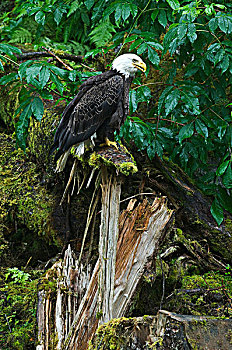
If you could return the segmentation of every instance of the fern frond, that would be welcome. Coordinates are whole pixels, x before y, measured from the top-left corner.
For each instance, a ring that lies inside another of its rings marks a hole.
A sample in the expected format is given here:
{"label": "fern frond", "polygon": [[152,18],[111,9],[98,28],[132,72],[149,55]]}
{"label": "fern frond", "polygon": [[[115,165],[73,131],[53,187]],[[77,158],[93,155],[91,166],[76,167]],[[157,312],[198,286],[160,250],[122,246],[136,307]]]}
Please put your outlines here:
{"label": "fern frond", "polygon": [[112,34],[110,33],[114,33],[116,32],[114,26],[110,21],[108,18],[107,20],[101,21],[99,25],[94,28],[89,35],[90,37],[90,42],[94,44],[96,47],[97,48],[102,47],[108,42],[109,42],[112,37]]}
{"label": "fern frond", "polygon": [[[67,43],[70,47],[70,51],[76,55],[85,55],[85,54],[90,48],[86,45],[81,44],[73,40],[69,40],[71,41]],[[71,44],[69,44],[70,43],[71,42]]]}
{"label": "fern frond", "polygon": [[74,0],[76,1],[73,1],[67,14],[67,18],[68,17],[79,9],[81,5],[81,2],[78,0]]}
{"label": "fern frond", "polygon": [[22,28],[18,28],[13,32],[11,40],[10,39],[9,43],[31,43],[32,41],[32,33],[27,30],[28,29]]}

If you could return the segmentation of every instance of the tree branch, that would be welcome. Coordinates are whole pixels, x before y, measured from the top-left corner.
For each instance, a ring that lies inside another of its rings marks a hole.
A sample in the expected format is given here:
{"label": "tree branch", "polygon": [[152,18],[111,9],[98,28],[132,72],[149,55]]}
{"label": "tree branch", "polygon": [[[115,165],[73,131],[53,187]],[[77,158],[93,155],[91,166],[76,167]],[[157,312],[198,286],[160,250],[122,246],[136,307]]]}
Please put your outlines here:
{"label": "tree branch", "polygon": [[[25,60],[33,58],[50,57],[55,57],[51,53],[44,51],[40,52],[26,52],[19,55],[20,54],[14,55],[16,56],[18,60]],[[70,54],[63,53],[61,54],[56,54],[56,56],[62,59],[65,59],[79,63],[83,62],[83,56],[72,55]]]}

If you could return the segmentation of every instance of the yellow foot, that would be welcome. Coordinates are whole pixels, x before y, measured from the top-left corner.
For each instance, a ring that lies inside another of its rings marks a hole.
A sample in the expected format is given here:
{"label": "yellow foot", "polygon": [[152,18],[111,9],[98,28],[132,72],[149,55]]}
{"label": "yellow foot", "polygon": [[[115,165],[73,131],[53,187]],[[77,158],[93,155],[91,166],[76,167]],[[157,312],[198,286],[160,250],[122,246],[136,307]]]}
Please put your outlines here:
{"label": "yellow foot", "polygon": [[104,144],[100,144],[100,147],[104,146],[115,147],[118,151],[118,146],[116,142],[110,141],[106,136],[105,141],[105,143]]}

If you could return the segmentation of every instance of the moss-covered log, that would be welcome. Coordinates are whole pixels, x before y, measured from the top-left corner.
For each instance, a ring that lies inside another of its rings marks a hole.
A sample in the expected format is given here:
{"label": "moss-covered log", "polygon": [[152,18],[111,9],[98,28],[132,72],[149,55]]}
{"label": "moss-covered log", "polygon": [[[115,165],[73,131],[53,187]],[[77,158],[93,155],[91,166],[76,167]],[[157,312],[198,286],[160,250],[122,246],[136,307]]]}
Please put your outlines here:
{"label": "moss-covered log", "polygon": [[118,349],[125,350],[129,349],[146,350],[152,349],[167,350],[227,350],[231,349],[232,337],[231,327],[232,323],[231,319],[215,319],[208,317],[180,315],[170,312],[164,311],[160,311],[158,315],[154,317],[148,316],[133,318],[123,318],[115,319],[99,327],[94,337],[89,346],[88,350],[105,350]]}

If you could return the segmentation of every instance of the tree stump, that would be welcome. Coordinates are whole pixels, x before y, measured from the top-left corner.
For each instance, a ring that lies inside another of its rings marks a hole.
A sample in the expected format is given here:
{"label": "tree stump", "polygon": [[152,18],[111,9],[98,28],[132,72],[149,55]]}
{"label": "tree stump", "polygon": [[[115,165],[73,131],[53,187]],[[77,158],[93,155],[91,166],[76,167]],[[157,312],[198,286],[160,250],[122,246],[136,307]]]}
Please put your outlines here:
{"label": "tree stump", "polygon": [[[88,348],[88,343],[96,331],[98,326],[116,317],[124,316],[129,307],[144,270],[152,257],[156,254],[160,243],[169,230],[173,223],[174,215],[167,207],[165,198],[155,198],[151,204],[146,198],[140,204],[133,198],[129,203],[127,209],[120,214],[120,200],[122,177],[134,173],[137,169],[132,157],[121,147],[117,150],[106,147],[90,155],[89,163],[96,168],[101,168],[102,184],[102,203],[99,248],[99,256],[90,279],[90,274],[82,272],[82,266],[74,256],[69,245],[65,255],[64,261],[55,264],[51,270],[59,271],[57,281],[57,290],[54,296],[45,296],[45,301],[41,302],[38,307],[39,323],[39,343],[37,350],[45,350],[49,340],[55,349],[73,349],[84,350]],[[45,327],[47,320],[54,320],[54,327]],[[56,310],[53,314],[49,310]],[[72,283],[69,281],[72,274]],[[45,307],[49,302],[51,306]],[[62,292],[65,286],[66,292]]]}

